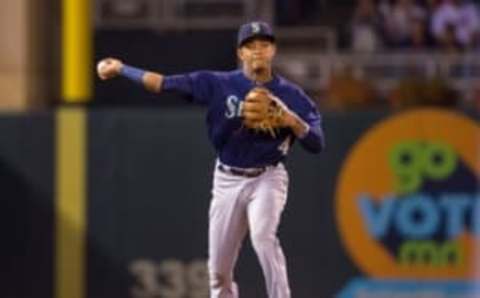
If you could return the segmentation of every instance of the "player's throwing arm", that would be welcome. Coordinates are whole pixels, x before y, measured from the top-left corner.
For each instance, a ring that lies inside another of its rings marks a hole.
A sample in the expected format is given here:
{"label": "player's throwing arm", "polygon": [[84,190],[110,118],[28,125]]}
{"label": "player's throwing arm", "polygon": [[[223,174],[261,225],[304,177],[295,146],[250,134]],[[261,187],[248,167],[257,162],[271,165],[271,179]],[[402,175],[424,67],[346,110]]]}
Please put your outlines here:
{"label": "player's throwing arm", "polygon": [[140,69],[124,64],[121,60],[113,58],[105,58],[98,62],[97,67],[97,73],[100,79],[107,80],[121,75],[133,81],[143,85],[146,89],[152,92],[159,93],[161,89],[163,81],[163,75],[155,72],[147,71]]}

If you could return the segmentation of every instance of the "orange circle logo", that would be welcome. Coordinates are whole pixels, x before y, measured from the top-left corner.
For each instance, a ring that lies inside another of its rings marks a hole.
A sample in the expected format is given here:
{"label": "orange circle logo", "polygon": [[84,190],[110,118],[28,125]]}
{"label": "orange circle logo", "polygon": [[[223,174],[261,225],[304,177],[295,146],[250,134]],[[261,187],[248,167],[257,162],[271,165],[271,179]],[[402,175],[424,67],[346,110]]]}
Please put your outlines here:
{"label": "orange circle logo", "polygon": [[366,133],[356,144],[345,161],[340,174],[336,191],[336,207],[338,227],[344,245],[349,255],[361,270],[368,275],[379,278],[460,279],[470,278],[480,274],[480,252],[474,248],[480,237],[480,128],[478,124],[466,117],[456,113],[434,109],[423,109],[397,115],[377,125]]}

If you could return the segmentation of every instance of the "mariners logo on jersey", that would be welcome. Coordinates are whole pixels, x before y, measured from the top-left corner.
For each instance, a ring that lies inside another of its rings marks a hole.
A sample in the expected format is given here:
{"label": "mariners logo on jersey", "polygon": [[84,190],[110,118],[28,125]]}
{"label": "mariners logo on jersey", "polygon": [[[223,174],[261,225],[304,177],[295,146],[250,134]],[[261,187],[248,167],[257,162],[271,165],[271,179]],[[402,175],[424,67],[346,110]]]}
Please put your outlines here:
{"label": "mariners logo on jersey", "polygon": [[229,95],[226,99],[226,108],[225,117],[229,119],[233,119],[235,117],[240,117],[241,115],[242,104],[243,102],[235,95]]}

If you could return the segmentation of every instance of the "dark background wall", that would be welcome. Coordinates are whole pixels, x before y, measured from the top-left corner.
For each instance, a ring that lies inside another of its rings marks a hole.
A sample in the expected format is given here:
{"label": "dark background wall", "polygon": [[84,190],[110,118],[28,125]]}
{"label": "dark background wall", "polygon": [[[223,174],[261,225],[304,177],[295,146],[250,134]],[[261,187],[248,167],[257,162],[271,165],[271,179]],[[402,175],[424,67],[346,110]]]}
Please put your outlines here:
{"label": "dark background wall", "polygon": [[[87,151],[88,207],[87,298],[102,298],[106,297],[129,298],[142,297],[141,293],[151,293],[149,297],[207,297],[198,290],[205,286],[205,262],[207,255],[207,215],[210,197],[211,180],[215,155],[207,140],[203,109],[192,107],[176,108],[172,107],[124,108],[92,109],[88,111],[88,147]],[[54,114],[46,113],[32,115],[0,116],[0,185],[2,205],[0,209],[0,225],[2,233],[0,283],[1,298],[53,298],[54,238],[54,217],[55,153]],[[334,194],[340,168],[353,145],[365,131],[391,114],[381,111],[343,114],[324,114],[324,125],[327,137],[327,149],[320,155],[309,155],[296,144],[286,164],[290,174],[289,198],[280,228],[279,235],[287,256],[293,295],[300,298],[333,297],[353,278],[362,275],[348,257],[341,243],[335,221]],[[248,241],[238,261],[237,276],[243,297],[265,297],[263,278],[251,246]],[[165,296],[158,285],[184,294]],[[185,293],[197,293],[189,296]]]}
{"label": "dark background wall", "polygon": [[28,298],[32,297],[45,298],[53,297],[53,259],[54,251],[53,224],[54,220],[53,201],[54,134],[52,113],[30,115],[13,115],[0,117],[0,232],[2,238],[0,242],[0,296],[8,298]]}

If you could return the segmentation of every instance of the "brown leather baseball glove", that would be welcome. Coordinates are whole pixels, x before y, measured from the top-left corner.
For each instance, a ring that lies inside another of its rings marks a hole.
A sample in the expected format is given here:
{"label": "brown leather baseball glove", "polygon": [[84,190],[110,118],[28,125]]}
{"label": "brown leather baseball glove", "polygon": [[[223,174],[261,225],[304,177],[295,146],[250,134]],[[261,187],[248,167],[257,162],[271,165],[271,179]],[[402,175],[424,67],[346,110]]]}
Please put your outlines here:
{"label": "brown leather baseball glove", "polygon": [[282,121],[283,114],[285,113],[284,104],[267,89],[262,87],[254,87],[246,96],[243,104],[242,113],[244,126],[259,132],[268,132],[272,137],[276,137],[276,130],[283,126]]}

